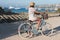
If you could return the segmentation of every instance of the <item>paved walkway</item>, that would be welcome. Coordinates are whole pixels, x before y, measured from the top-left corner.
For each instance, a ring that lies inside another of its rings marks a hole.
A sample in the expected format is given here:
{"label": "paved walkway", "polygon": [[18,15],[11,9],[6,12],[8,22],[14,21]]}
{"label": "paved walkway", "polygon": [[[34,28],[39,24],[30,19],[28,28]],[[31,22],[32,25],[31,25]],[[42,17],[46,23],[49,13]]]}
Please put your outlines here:
{"label": "paved walkway", "polygon": [[[52,28],[54,28],[55,29],[55,32],[51,36],[44,36],[44,35],[41,35],[30,39],[22,39],[22,38],[20,38],[17,33],[17,31],[16,31],[17,29],[16,28],[19,28],[15,26],[19,26],[20,23],[22,22],[15,22],[15,23],[12,23],[7,25],[7,24],[0,24],[0,26],[4,26],[5,25],[5,26],[8,26],[10,29],[5,30],[7,31],[7,34],[5,33],[6,35],[2,35],[5,36],[5,37],[2,38],[1,40],[60,40],[60,17],[53,17],[53,18],[50,18],[46,21],[49,22],[50,24],[52,24]],[[6,36],[9,35],[9,32],[11,35],[10,36]],[[13,30],[13,29],[15,29],[15,30]],[[11,31],[12,29],[13,31]],[[11,33],[9,31],[11,31]],[[13,31],[15,31],[14,33]],[[1,30],[4,31],[4,30]],[[11,29],[11,28],[13,28]],[[3,33],[4,34],[4,32]],[[15,28],[14,28],[15,27]]]}

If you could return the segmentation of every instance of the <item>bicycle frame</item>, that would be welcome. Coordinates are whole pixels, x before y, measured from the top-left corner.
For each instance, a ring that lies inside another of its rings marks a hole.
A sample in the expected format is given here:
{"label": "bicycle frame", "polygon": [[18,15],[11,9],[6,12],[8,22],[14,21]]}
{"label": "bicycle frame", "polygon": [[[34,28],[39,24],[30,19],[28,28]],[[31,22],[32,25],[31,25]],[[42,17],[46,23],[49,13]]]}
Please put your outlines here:
{"label": "bicycle frame", "polygon": [[[32,26],[33,24],[34,26],[37,22],[36,21],[32,21],[32,22],[29,20],[26,22],[30,24],[32,28],[32,30],[35,30],[37,35],[38,33],[37,34],[38,30],[35,28],[37,27]],[[41,27],[43,26],[47,23],[43,20],[45,19],[41,19],[41,24],[39,28],[43,28]],[[42,33],[42,32],[41,31],[41,33]]]}
{"label": "bicycle frame", "polygon": [[[46,22],[44,19],[41,19],[41,24],[39,28],[42,28],[42,30],[39,33],[35,26],[32,25],[35,25],[36,21],[33,21],[33,22],[29,22],[29,20],[28,20],[21,24],[18,29],[19,36],[21,37],[21,35],[22,35],[22,38],[24,35],[21,34],[21,31],[23,30],[23,33],[25,33],[26,31],[29,31],[29,28],[28,27],[30,27],[31,26],[32,27],[31,32],[33,32],[33,34],[38,34],[41,33],[43,35],[45,34],[43,33],[45,30],[43,30],[43,28],[44,26],[46,27],[47,26],[47,27],[49,26],[50,27],[51,26],[52,27],[49,23]],[[22,27],[24,27],[24,29],[21,29]],[[46,24],[48,24],[48,26]],[[27,27],[27,29],[25,27]],[[48,30],[50,30],[49,28]],[[52,30],[51,33],[52,33]],[[27,25],[28,25],[28,26]],[[46,25],[46,26],[45,26]]]}

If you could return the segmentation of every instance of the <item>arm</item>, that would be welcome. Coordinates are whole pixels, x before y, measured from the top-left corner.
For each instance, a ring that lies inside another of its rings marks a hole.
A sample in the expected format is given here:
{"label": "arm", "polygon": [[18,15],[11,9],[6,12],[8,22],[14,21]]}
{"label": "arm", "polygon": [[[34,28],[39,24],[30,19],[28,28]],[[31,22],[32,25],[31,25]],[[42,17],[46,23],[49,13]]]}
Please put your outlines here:
{"label": "arm", "polygon": [[33,13],[39,15],[41,13],[37,11],[36,11]]}
{"label": "arm", "polygon": [[44,13],[45,12],[41,12],[35,11],[34,13],[38,15],[43,15]]}

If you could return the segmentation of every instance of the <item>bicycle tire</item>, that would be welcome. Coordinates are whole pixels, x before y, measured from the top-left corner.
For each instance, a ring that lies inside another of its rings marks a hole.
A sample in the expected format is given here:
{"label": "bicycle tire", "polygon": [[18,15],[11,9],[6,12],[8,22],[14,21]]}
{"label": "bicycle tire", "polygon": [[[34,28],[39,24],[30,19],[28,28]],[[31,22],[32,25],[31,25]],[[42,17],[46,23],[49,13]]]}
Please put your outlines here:
{"label": "bicycle tire", "polygon": [[[31,26],[30,23],[22,23],[21,25],[19,25],[19,27],[18,27],[18,35],[19,35],[19,37],[26,39],[26,35],[29,35],[27,33],[24,35],[21,34],[21,31],[23,29],[23,31],[26,31],[26,30],[24,30],[22,27],[28,25],[28,26]],[[22,28],[22,29],[21,28]],[[27,30],[28,30],[28,29]]]}
{"label": "bicycle tire", "polygon": [[53,33],[52,31],[53,31],[52,25],[50,23],[46,22],[46,24],[42,27],[42,31],[46,32],[43,34],[45,35],[49,35]]}

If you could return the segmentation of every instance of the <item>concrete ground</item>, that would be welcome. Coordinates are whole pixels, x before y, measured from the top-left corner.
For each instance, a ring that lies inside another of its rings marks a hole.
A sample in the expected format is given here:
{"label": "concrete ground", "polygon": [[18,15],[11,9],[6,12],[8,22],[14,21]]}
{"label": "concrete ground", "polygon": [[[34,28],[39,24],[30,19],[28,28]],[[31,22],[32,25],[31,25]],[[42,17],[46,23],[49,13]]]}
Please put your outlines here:
{"label": "concrete ground", "polygon": [[46,21],[48,22],[53,25],[52,26],[52,28],[56,31],[49,36],[41,35],[40,35],[30,39],[24,39],[19,37],[17,31],[18,26],[22,23],[22,21],[18,22],[10,23],[6,23],[0,24],[0,40],[60,40],[60,17],[54,17],[50,18]]}

